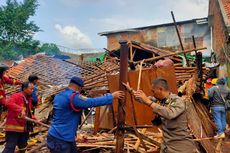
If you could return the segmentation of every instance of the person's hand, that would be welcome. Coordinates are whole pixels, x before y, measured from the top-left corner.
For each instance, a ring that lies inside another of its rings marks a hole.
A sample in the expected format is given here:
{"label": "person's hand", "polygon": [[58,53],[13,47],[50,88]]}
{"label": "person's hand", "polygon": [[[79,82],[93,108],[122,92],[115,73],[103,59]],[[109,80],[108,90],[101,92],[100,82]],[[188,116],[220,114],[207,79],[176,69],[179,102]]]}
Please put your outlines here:
{"label": "person's hand", "polygon": [[136,99],[141,102],[146,103],[144,104],[150,105],[152,102],[146,95],[142,90],[137,90],[139,91],[134,91],[134,93],[135,99]]}
{"label": "person's hand", "polygon": [[26,116],[26,112],[25,109],[22,109],[21,113],[19,114],[19,118],[24,118]]}
{"label": "person's hand", "polygon": [[134,91],[130,86],[129,82],[125,83],[127,84],[123,83],[121,84],[124,85],[129,92],[132,93]]}
{"label": "person's hand", "polygon": [[37,118],[33,115],[32,114],[32,119],[37,120]]}
{"label": "person's hand", "polygon": [[115,98],[119,99],[123,99],[125,95],[123,91],[116,91],[112,93],[112,95],[114,98],[115,100]]}

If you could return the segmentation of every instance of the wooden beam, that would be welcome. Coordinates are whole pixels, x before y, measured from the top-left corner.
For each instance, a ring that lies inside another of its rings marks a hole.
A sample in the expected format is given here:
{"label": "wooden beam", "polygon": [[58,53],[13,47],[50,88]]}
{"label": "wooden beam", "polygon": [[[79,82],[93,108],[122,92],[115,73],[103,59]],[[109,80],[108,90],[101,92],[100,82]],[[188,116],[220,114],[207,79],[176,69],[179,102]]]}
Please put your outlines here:
{"label": "wooden beam", "polygon": [[[116,153],[123,153],[124,151],[124,135],[125,131],[124,127],[125,123],[125,98],[123,99],[118,101],[118,112],[117,125],[116,140]],[[125,92],[126,89],[125,88],[122,84],[123,82],[127,82],[127,78],[128,74],[127,75],[128,69],[128,50],[129,50],[128,46],[127,41],[121,41],[119,42],[121,47],[120,48],[120,73],[119,86],[119,90],[121,90]]]}
{"label": "wooden beam", "polygon": [[[173,12],[172,10],[171,13],[173,20],[176,30],[178,37],[181,47],[182,51],[184,51],[183,43],[182,42],[179,31],[177,25]],[[189,68],[189,65],[190,67],[189,62],[187,58],[185,53],[183,53],[186,60],[186,63]]]}

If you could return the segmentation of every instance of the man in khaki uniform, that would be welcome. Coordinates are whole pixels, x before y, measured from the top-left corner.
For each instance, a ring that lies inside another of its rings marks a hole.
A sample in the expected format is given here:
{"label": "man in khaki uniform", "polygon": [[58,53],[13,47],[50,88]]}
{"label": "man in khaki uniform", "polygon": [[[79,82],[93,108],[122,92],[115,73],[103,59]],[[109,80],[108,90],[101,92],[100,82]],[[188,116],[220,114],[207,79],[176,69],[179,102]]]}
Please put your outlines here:
{"label": "man in khaki uniform", "polygon": [[192,136],[190,135],[190,131],[188,127],[188,122],[186,112],[186,102],[184,102],[181,98],[174,94],[173,94],[169,91],[168,84],[166,80],[162,78],[158,78],[152,82],[152,87],[153,95],[156,99],[160,100],[160,104],[154,102],[147,97],[144,92],[140,90],[136,91],[133,92],[136,99],[144,103],[153,109],[153,112],[157,114],[161,117],[162,122],[163,136],[163,141],[161,145],[161,153],[194,153],[198,152],[197,149],[195,142],[192,140]]}

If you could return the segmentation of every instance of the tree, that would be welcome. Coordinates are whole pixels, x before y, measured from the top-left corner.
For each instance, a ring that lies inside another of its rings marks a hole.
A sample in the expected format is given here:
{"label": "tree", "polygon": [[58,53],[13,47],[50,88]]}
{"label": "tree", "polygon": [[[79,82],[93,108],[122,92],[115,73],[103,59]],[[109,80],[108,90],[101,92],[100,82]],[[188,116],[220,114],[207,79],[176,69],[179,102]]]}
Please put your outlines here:
{"label": "tree", "polygon": [[6,59],[17,60],[19,57],[19,55],[23,55],[23,57],[27,57],[28,56],[36,53],[40,51],[39,47],[40,43],[38,40],[33,40],[33,37],[35,33],[41,31],[41,30],[34,22],[29,20],[32,15],[33,17],[38,6],[38,4],[37,0],[25,0],[22,2],[18,2],[15,0],[6,0],[6,5],[4,6],[0,6],[0,54],[1,58]]}
{"label": "tree", "polygon": [[44,43],[40,49],[42,53],[43,52],[44,52],[48,55],[60,55],[61,53],[60,49],[58,48],[56,44],[50,43]]}
{"label": "tree", "polygon": [[30,17],[35,15],[35,10],[37,9],[38,5],[38,4],[37,0],[24,0],[24,3],[20,2],[20,3],[15,0],[7,0],[6,2],[6,6],[1,6],[0,9],[0,40],[4,41],[5,42],[12,42],[16,44],[28,41],[31,41],[33,36],[36,32],[40,31],[40,29],[33,21],[29,21]]}

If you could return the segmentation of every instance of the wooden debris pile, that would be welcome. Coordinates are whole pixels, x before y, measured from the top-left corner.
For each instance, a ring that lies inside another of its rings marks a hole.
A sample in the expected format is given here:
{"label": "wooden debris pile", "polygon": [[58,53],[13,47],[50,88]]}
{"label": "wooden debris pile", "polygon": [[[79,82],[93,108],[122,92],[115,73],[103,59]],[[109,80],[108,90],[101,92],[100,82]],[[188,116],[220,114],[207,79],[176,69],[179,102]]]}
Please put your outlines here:
{"label": "wooden debris pile", "polygon": [[205,151],[206,152],[211,153],[215,153],[215,145],[213,137],[215,134],[215,126],[211,118],[211,113],[210,115],[209,111],[206,106],[202,104],[202,97],[200,93],[196,93],[197,86],[197,82],[198,76],[197,78],[197,73],[194,73],[193,77],[189,79],[189,81],[185,84],[186,88],[182,88],[186,91],[181,91],[186,94],[182,97],[186,102],[188,107],[187,111],[188,123],[193,135],[196,139],[202,146],[202,147]]}
{"label": "wooden debris pile", "polygon": [[[138,68],[140,64],[144,59],[144,62],[143,67],[156,67],[169,65],[173,64],[175,68],[175,71],[177,82],[182,82],[182,84],[190,79],[197,68],[197,67],[191,65],[193,65],[197,64],[193,61],[189,61],[191,66],[187,67],[186,65],[185,67],[185,60],[183,60],[183,58],[182,54],[185,53],[189,53],[197,51],[201,51],[207,48],[204,47],[200,48],[196,48],[180,52],[176,51],[171,51],[158,48],[153,46],[138,42],[134,41],[128,41],[129,51],[129,63],[130,69],[138,69]],[[112,59],[116,61],[119,61],[120,55],[120,48],[115,49],[111,51],[107,50],[107,55],[106,59]],[[209,69],[205,68],[203,68],[203,73],[206,78],[208,71],[209,73]],[[162,61],[162,59],[171,59],[171,64],[169,61],[165,62]],[[156,63],[160,61],[160,64]]]}
{"label": "wooden debris pile", "polygon": [[[76,141],[77,147],[79,152],[114,152],[115,150],[116,142],[115,135],[110,133],[98,133],[95,135],[90,132],[86,130],[80,130],[79,132],[78,130],[78,135]],[[159,146],[156,145],[150,141],[146,140],[147,139],[144,140],[145,146],[145,147],[142,145],[138,137],[137,137],[133,134],[126,134],[125,137],[125,150],[128,152],[154,152],[159,151]],[[46,132],[40,132],[39,134],[29,139],[28,153],[35,153],[39,152],[44,153],[48,153],[49,151],[46,145]],[[145,134],[150,140],[154,140],[160,144],[162,140],[162,132],[155,133],[147,131],[146,132],[146,128],[137,130],[142,134]]]}
{"label": "wooden debris pile", "polygon": [[[114,134],[102,133],[103,134],[91,135],[80,134],[79,133],[77,142],[78,140],[77,147],[81,150],[85,150],[83,149],[90,150],[111,150],[112,153],[115,149],[116,141]],[[147,148],[147,150],[145,150],[144,146],[141,144],[139,138],[133,134],[126,134],[125,137],[125,150],[128,152],[144,152],[157,151],[159,150],[159,146],[157,146],[154,144],[146,140],[144,140],[144,142]],[[147,131],[145,130],[147,129],[140,129],[139,132],[146,135],[149,138],[161,143],[162,135],[162,133],[155,133]]]}

